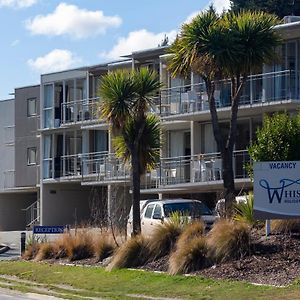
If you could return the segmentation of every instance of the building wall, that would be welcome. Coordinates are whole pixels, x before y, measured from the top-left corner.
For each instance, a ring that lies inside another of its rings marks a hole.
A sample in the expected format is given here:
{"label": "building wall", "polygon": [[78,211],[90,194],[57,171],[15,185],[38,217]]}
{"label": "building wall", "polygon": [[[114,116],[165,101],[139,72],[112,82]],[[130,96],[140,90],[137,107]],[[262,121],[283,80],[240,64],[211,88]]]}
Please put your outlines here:
{"label": "building wall", "polygon": [[36,201],[36,193],[12,193],[10,194],[0,194],[0,231],[23,230],[25,230],[26,226],[26,214],[24,210],[26,208]]}
{"label": "building wall", "polygon": [[6,188],[10,188],[14,187],[15,165],[15,150],[14,139],[15,141],[14,132],[15,128],[14,127],[15,123],[14,106],[15,102],[13,98],[10,100],[0,101],[0,158],[0,191]]}
{"label": "building wall", "polygon": [[65,225],[69,224],[74,225],[75,223],[80,224],[89,222],[91,217],[90,210],[90,198],[92,194],[92,191],[90,187],[81,186],[80,184],[42,184],[42,201],[41,203],[42,225]]}
{"label": "building wall", "polygon": [[[39,163],[39,140],[37,136],[37,132],[39,109],[40,89],[40,85],[16,89],[15,92],[15,142],[16,156],[15,154],[16,171],[15,182],[17,187],[23,187],[34,186],[38,183],[37,172],[37,166]],[[37,105],[36,109],[37,115],[29,117],[27,111],[27,100],[31,98],[37,98]],[[27,156],[27,149],[34,147],[37,149],[37,165],[28,165]]]}

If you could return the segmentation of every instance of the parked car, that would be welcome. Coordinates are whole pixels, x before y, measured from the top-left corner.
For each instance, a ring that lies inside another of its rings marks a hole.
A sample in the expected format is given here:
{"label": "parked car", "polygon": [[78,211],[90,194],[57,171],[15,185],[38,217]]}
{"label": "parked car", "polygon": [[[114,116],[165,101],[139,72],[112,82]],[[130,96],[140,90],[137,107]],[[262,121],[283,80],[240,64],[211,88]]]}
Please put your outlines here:
{"label": "parked car", "polygon": [[[225,215],[225,199],[223,198],[217,201],[215,209],[216,214],[220,217]],[[237,204],[240,203],[246,203],[247,201],[247,196],[245,195],[243,196],[237,196],[235,197],[235,201]]]}
{"label": "parked car", "polygon": [[[202,202],[197,200],[185,199],[166,199],[160,200],[156,199],[154,200],[144,200],[140,202],[141,212],[141,230],[144,235],[151,235],[155,226],[169,220],[171,215],[175,212],[179,212],[181,215],[186,216],[190,219],[202,219],[209,229],[215,221],[216,217],[210,209]],[[132,209],[131,209],[127,225],[127,232],[129,236],[132,231]]]}

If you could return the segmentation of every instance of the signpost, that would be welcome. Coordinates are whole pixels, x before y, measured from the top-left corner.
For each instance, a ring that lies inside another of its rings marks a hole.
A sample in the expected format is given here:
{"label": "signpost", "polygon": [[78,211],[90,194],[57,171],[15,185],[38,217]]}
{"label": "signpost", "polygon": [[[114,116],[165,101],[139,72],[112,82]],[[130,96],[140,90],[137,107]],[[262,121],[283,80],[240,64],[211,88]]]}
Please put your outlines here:
{"label": "signpost", "polygon": [[277,161],[273,162],[254,162],[254,215],[256,219],[265,220],[275,219],[300,218],[300,161]]}

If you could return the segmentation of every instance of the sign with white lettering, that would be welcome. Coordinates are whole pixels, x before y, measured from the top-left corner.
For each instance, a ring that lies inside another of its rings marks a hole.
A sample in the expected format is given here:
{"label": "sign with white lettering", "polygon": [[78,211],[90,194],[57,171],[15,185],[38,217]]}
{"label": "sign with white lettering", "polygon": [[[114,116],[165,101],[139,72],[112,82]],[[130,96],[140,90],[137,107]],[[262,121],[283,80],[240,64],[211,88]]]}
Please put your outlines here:
{"label": "sign with white lettering", "polygon": [[300,217],[300,161],[279,161],[274,162],[254,162],[254,218],[263,220],[268,219],[272,219],[295,218]]}
{"label": "sign with white lettering", "polygon": [[33,229],[33,233],[36,234],[60,234],[64,233],[64,232],[66,228],[65,226],[34,226]]}

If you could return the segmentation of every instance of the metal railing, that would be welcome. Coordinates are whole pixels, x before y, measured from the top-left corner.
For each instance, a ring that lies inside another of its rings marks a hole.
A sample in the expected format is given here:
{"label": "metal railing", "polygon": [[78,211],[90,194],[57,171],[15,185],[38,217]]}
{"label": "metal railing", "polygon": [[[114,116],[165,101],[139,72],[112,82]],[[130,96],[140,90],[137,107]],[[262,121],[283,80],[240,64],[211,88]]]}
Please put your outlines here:
{"label": "metal railing", "polygon": [[100,121],[99,102],[99,97],[95,97],[93,98],[85,99],[67,102],[66,103],[62,103],[61,110],[61,114],[62,118],[61,123],[63,124],[76,123],[80,122],[80,123],[92,121]]}
{"label": "metal railing", "polygon": [[25,215],[26,221],[26,227],[30,227],[36,224],[39,224],[40,220],[40,206],[39,201],[35,201],[34,203],[27,207],[28,208],[22,209],[25,211],[26,217]]}
{"label": "metal railing", "polygon": [[82,170],[82,182],[101,181],[126,181],[130,179],[130,169],[127,165],[123,163],[123,161],[118,158],[113,154],[106,152],[99,152],[95,153],[89,153],[81,155]]}
{"label": "metal railing", "polygon": [[[200,154],[192,156],[183,156],[166,158],[162,158],[156,168],[150,172],[146,174],[144,182],[144,188],[157,188],[170,185],[186,183],[205,182],[222,180],[222,161],[220,153],[211,153],[207,154]],[[241,150],[239,151],[234,151],[233,156],[233,165],[235,178],[247,178],[248,176],[245,167],[250,161],[249,153],[245,150]]]}
{"label": "metal railing", "polygon": [[[282,71],[259,74],[249,76],[242,93],[240,100],[240,105],[251,105],[261,103],[287,100],[292,99],[299,99],[299,88],[297,84],[298,75],[295,71],[285,70]],[[197,84],[174,87],[161,90],[159,99],[157,100],[156,107],[157,107],[156,111],[162,116],[196,112],[209,110],[208,96],[206,92],[206,88],[204,83],[199,83]],[[215,83],[215,101],[218,108],[231,106],[231,97],[230,93],[231,89],[231,82],[228,80],[221,80],[216,82]]]}

